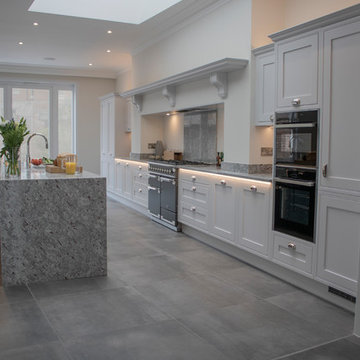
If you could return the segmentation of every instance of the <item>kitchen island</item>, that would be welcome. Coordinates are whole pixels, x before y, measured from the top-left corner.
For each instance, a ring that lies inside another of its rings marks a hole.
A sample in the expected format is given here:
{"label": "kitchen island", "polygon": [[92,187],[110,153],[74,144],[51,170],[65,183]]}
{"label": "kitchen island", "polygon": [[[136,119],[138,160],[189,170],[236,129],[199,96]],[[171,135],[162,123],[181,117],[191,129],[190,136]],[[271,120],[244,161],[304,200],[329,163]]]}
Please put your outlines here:
{"label": "kitchen island", "polygon": [[88,277],[103,276],[107,275],[106,211],[106,179],[88,172],[73,175],[45,173],[45,169],[30,169],[22,172],[20,179],[0,179],[0,221],[1,265],[2,283],[7,286],[52,280],[70,279]]}

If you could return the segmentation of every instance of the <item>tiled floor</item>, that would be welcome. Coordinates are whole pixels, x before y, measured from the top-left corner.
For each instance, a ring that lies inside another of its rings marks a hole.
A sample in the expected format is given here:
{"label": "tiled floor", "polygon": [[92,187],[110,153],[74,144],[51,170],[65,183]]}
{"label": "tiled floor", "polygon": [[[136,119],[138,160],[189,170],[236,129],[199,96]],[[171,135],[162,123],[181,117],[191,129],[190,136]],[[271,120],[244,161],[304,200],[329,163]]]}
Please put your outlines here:
{"label": "tiled floor", "polygon": [[294,360],[313,359],[360,360],[360,339],[351,336],[353,327],[353,315],[295,288],[273,277],[206,246],[180,233],[175,233],[114,202],[108,201],[108,230],[109,276],[104,278],[73,280],[4,289],[0,288],[0,359],[9,360],[108,360],[181,360],[228,360],[283,359]]}

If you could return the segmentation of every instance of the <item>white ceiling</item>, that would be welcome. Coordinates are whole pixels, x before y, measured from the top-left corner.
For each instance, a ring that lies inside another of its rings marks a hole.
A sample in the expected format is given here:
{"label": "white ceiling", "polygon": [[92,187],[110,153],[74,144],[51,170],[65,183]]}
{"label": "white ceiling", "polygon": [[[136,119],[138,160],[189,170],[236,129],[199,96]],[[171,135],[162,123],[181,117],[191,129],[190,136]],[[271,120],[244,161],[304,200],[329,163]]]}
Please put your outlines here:
{"label": "white ceiling", "polygon": [[[26,66],[33,72],[44,72],[45,68],[56,73],[55,69],[60,70],[71,70],[72,74],[114,77],[118,73],[127,69],[131,66],[131,53],[160,37],[187,21],[202,11],[224,0],[183,0],[157,15],[139,25],[48,14],[27,11],[34,0],[0,0],[0,71],[24,71]],[[33,22],[38,22],[39,26],[34,26]],[[112,30],[112,34],[107,34],[107,30]],[[87,64],[93,63],[92,68]],[[24,45],[19,45],[20,40]],[[45,58],[56,58],[51,60]],[[110,49],[110,53],[105,52]]]}

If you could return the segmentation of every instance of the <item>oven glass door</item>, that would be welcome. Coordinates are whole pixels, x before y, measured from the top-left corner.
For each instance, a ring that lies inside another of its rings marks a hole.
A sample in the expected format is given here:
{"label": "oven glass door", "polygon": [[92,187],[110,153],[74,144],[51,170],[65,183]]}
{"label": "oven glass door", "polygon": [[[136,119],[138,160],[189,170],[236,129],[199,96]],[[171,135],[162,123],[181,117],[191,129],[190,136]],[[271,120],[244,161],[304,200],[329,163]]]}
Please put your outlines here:
{"label": "oven glass door", "polygon": [[302,127],[276,128],[276,164],[290,164],[297,165],[316,166],[317,142],[317,129],[316,125],[311,127]]}
{"label": "oven glass door", "polygon": [[297,185],[280,182],[275,182],[275,209],[274,230],[285,233],[309,241],[313,241],[314,228],[315,200],[315,185],[311,186]]}
{"label": "oven glass door", "polygon": [[160,218],[160,179],[157,175],[150,174],[148,180],[148,209],[151,215],[156,216],[154,217]]}

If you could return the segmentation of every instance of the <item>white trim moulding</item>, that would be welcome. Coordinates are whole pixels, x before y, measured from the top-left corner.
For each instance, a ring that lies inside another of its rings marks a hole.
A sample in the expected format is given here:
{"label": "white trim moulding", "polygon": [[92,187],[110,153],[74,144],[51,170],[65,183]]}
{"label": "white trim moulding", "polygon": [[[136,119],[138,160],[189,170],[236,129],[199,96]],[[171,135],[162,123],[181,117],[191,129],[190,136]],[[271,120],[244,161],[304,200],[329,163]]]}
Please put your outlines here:
{"label": "white trim moulding", "polygon": [[242,69],[246,67],[249,61],[245,59],[226,58],[184,72],[154,82],[122,93],[120,95],[125,98],[131,97],[134,104],[141,112],[142,98],[144,94],[160,90],[162,90],[162,94],[169,100],[171,106],[175,106],[176,100],[176,86],[208,77],[210,82],[217,88],[220,97],[223,99],[227,96],[227,73],[233,71]]}

